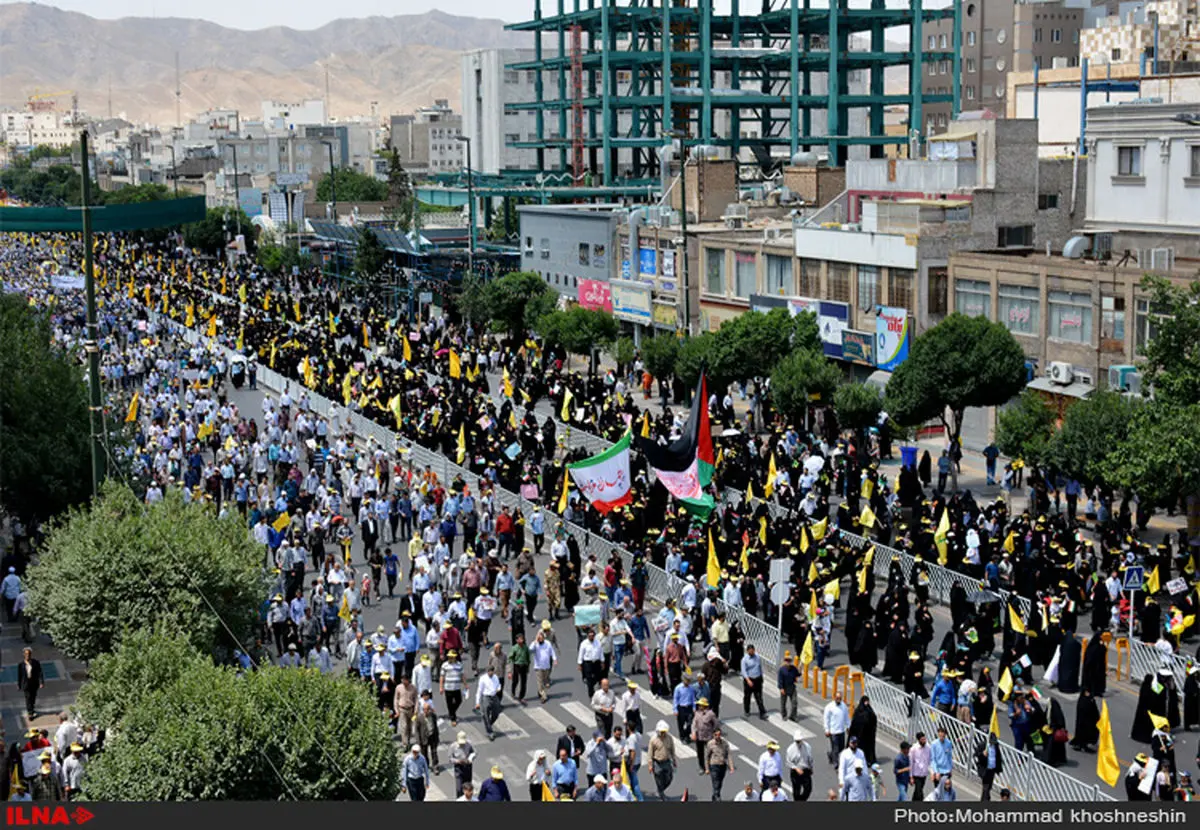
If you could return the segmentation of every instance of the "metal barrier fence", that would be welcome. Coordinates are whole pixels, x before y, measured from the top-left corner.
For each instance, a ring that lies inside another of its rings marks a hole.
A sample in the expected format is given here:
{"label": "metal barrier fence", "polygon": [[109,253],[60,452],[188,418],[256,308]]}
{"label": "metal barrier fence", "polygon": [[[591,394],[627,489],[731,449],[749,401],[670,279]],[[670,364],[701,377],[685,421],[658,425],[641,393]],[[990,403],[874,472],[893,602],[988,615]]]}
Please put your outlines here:
{"label": "metal barrier fence", "polygon": [[[864,694],[871,698],[879,728],[899,740],[915,741],[917,732],[924,732],[931,742],[936,739],[938,729],[945,729],[953,746],[952,757],[955,778],[980,781],[976,761],[976,751],[989,740],[986,732],[936,709],[915,695],[910,695],[881,679],[871,675],[863,675]],[[996,775],[993,785],[995,791],[1007,787],[1017,799],[1029,801],[1117,801],[1114,797],[1102,791],[1098,784],[1088,784],[1039,760],[1030,752],[1022,752],[1006,742],[999,741],[1002,771]]]}
{"label": "metal barrier fence", "polygon": [[[946,729],[954,745],[955,775],[978,781],[974,759],[974,749],[987,739],[986,733],[939,711],[917,698],[872,675],[863,674],[864,693],[872,698],[880,727],[897,738],[911,740],[919,730],[934,736],[939,727]],[[1004,770],[996,778],[995,787],[1008,787],[1018,799],[1040,801],[1116,801],[1094,785],[1088,785],[1007,744],[1000,743]],[[404,438],[379,424],[320,395],[306,391],[310,409],[328,419],[343,421],[359,436],[374,440],[383,449],[393,452],[403,448],[413,465],[428,466],[448,481],[458,475],[479,493],[480,477],[438,453]],[[718,607],[742,627],[747,644],[753,644],[767,663],[774,665],[780,652],[780,630],[738,608],[718,601]],[[622,546],[607,540],[543,507],[551,521],[561,522],[566,530],[578,538],[582,557],[595,553],[598,560],[613,553],[620,555],[627,573],[633,565],[633,554]],[[680,597],[686,581],[646,562],[648,573],[646,595],[659,602]],[[300,384],[264,366],[258,372],[258,381],[276,393],[289,392]],[[530,510],[534,505],[528,499],[494,484],[491,488],[502,505]],[[167,324],[191,343],[201,342],[200,334],[167,320]],[[876,556],[875,568],[886,575],[890,556]],[[870,542],[852,534],[844,534],[859,550]],[[883,545],[877,550],[900,553]],[[233,352],[218,346],[230,358]]]}

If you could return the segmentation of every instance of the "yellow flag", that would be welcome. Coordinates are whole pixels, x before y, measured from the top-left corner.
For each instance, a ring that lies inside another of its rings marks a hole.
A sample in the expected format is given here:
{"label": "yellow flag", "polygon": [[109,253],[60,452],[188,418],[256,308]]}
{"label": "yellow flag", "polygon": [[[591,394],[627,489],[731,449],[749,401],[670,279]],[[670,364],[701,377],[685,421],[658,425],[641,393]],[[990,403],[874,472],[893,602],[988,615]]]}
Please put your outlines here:
{"label": "yellow flag", "polygon": [[759,540],[763,545],[767,545],[767,518],[764,516],[759,518],[759,529],[758,536]]}
{"label": "yellow flag", "polygon": [[195,325],[195,311],[193,303],[188,303],[186,309],[185,324],[189,329]]}
{"label": "yellow flag", "polygon": [[649,411],[645,411],[643,414],[641,433],[641,438],[649,438],[651,435]]}
{"label": "yellow flag", "polygon": [[220,279],[220,292],[223,296],[227,291],[227,277],[223,274]]}
{"label": "yellow flag", "polygon": [[370,348],[369,341],[367,324],[364,322],[362,325],[362,339],[364,348]]}
{"label": "yellow flag", "polygon": [[352,620],[347,594],[343,593],[341,604],[338,614],[338,617],[348,623]]}
{"label": "yellow flag", "polygon": [[950,527],[947,508],[943,508],[940,520],[934,535],[935,544],[939,553],[938,564],[943,566],[947,563],[948,549],[947,539]]}
{"label": "yellow flag", "polygon": [[750,565],[748,554],[749,546],[748,542],[743,544],[743,546],[740,557],[740,565],[742,573],[748,573]]}
{"label": "yellow flag", "polygon": [[621,765],[621,778],[622,784],[628,788],[631,784],[627,768],[627,760],[623,755]]}
{"label": "yellow flag", "polygon": [[1001,693],[1000,700],[1005,702],[1010,697],[1013,687],[1013,681],[1010,669],[1006,667],[997,685]]}
{"label": "yellow flag", "polygon": [[515,415],[515,410],[510,409],[510,413],[509,420],[510,425],[514,430],[518,429],[519,425]]}
{"label": "yellow flag", "polygon": [[270,291],[266,291],[264,295],[263,303],[262,307],[264,311],[270,311],[270,303],[271,295]]}
{"label": "yellow flag", "polygon": [[1003,545],[1003,550],[1012,555],[1015,551],[1015,531],[1010,530],[1005,539]]}
{"label": "yellow flag", "polygon": [[810,630],[807,636],[799,657],[801,665],[805,667],[814,661],[815,657],[815,652],[813,632]]}
{"label": "yellow flag", "polygon": [[403,336],[402,339],[402,348],[403,360],[407,362],[412,362],[412,352],[410,342],[407,336]]}
{"label": "yellow flag", "polygon": [[239,286],[238,293],[239,301],[244,304],[247,299],[247,287],[244,283]]}
{"label": "yellow flag", "polygon": [[1169,719],[1166,717],[1158,715],[1152,712],[1148,712],[1149,719],[1151,720],[1152,725],[1155,730],[1167,730],[1169,727]]}
{"label": "yellow flag", "polygon": [[1149,596],[1153,596],[1158,593],[1160,588],[1159,569],[1157,565],[1152,572],[1146,577],[1143,588]]}
{"label": "yellow flag", "polygon": [[989,728],[989,732],[998,738],[1001,736],[998,718],[998,714],[999,706],[993,705]]}
{"label": "yellow flag", "polygon": [[[546,782],[543,780],[542,787],[542,802],[556,802],[553,792]],[[14,765],[14,771],[16,768]]]}
{"label": "yellow flag", "polygon": [[273,339],[270,347],[269,364],[269,368],[274,369],[274,366],[276,354],[276,341]]}
{"label": "yellow flag", "polygon": [[277,531],[282,532],[287,528],[290,523],[290,518],[287,512],[284,512],[273,522],[272,527]]}
{"label": "yellow flag", "polygon": [[1102,701],[1100,717],[1098,724],[1099,738],[1096,774],[1110,786],[1115,786],[1121,776],[1121,769],[1115,746],[1109,713],[1106,701]]}
{"label": "yellow flag", "polygon": [[135,390],[130,402],[125,420],[126,423],[131,423],[136,421],[138,415],[139,399],[139,392]]}
{"label": "yellow flag", "polygon": [[745,495],[745,499],[748,503],[752,503],[754,499],[754,493],[752,483],[752,481],[748,481],[746,490]]}
{"label": "yellow flag", "polygon": [[569,423],[570,419],[570,405],[574,396],[572,391],[567,387],[564,392],[560,415],[562,421]]}
{"label": "yellow flag", "polygon": [[801,526],[800,541],[799,545],[801,553],[807,553],[810,546],[808,528]]}
{"label": "yellow flag", "polygon": [[817,565],[815,560],[811,562],[805,581],[811,584],[817,580],[819,576]]}
{"label": "yellow flag", "polygon": [[866,532],[873,529],[877,521],[876,515],[868,502],[863,505],[860,516],[860,522],[865,533]]}
{"label": "yellow flag", "polygon": [[460,427],[457,443],[457,463],[462,464],[466,456],[465,429],[465,423],[459,425]]}
{"label": "yellow flag", "polygon": [[207,336],[211,338],[216,336],[217,332],[217,324],[215,315],[209,317],[207,332]]}
{"label": "yellow flag", "polygon": [[236,345],[236,350],[240,352],[244,349],[244,325],[239,329],[239,333]]}
{"label": "yellow flag", "polygon": [[332,312],[328,312],[327,320],[329,333],[336,334],[336,322],[334,316]]}
{"label": "yellow flag", "polygon": [[1008,605],[1008,611],[1009,615],[1010,627],[1016,634],[1026,634],[1026,629],[1019,615],[1012,605]]}
{"label": "yellow flag", "polygon": [[503,384],[503,394],[507,397],[511,399],[514,395],[513,387],[510,375],[506,367],[503,372],[502,380]]}
{"label": "yellow flag", "polygon": [[764,499],[770,499],[775,487],[774,483],[778,474],[776,463],[776,457],[773,452],[770,458],[767,476],[767,480],[764,487]]}
{"label": "yellow flag", "polygon": [[557,507],[557,511],[560,515],[564,513],[568,505],[569,489],[569,472],[564,468],[563,475],[563,489]]}
{"label": "yellow flag", "polygon": [[860,571],[858,579],[858,590],[859,594],[867,594],[867,586],[869,566],[865,564]]}
{"label": "yellow flag", "polygon": [[706,579],[709,588],[715,588],[719,585],[721,570],[711,529],[708,531],[708,551]]}
{"label": "yellow flag", "polygon": [[828,521],[828,517],[824,517],[821,521],[812,524],[811,528],[812,536],[815,541],[819,541],[823,539],[827,533]]}
{"label": "yellow flag", "polygon": [[351,382],[352,384],[352,376],[348,373],[343,377],[342,388],[343,398],[345,407],[349,405],[352,395]]}
{"label": "yellow flag", "polygon": [[449,374],[451,378],[458,379],[462,377],[462,371],[460,358],[454,350],[450,350],[449,355]]}
{"label": "yellow flag", "polygon": [[397,429],[399,429],[402,421],[401,406],[401,398],[400,394],[395,394],[389,401],[388,406],[390,411],[394,414],[396,421]]}
{"label": "yellow flag", "polygon": [[313,361],[307,359],[306,356],[304,368],[304,383],[310,388],[315,388],[316,383],[315,372],[313,365]]}
{"label": "yellow flag", "polygon": [[301,312],[301,307],[299,299],[294,299],[293,304],[293,309],[294,315],[296,322],[301,322],[302,317]]}
{"label": "yellow flag", "polygon": [[152,301],[151,298],[151,287],[147,284],[144,288],[143,294],[144,298],[144,303],[146,306],[150,306]]}

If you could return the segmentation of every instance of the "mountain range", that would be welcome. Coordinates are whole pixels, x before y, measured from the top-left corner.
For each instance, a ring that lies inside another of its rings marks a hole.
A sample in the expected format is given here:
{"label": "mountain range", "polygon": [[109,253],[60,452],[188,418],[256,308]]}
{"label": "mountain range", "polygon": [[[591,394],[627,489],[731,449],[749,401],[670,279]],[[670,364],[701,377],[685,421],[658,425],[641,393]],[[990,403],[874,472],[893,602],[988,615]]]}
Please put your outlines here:
{"label": "mountain range", "polygon": [[130,17],[108,21],[35,3],[0,4],[0,104],[17,108],[32,94],[57,93],[60,108],[68,108],[71,94],[78,95],[78,108],[99,117],[116,114],[135,122],[176,123],[175,70],[178,55],[183,120],[212,107],[235,107],[258,118],[263,100],[297,101],[325,97],[327,72],[331,115],[338,117],[367,114],[375,101],[380,114],[407,112],[443,97],[457,108],[461,97],[461,51],[470,49],[529,45],[529,35],[505,31],[501,20],[457,16],[434,10],[425,14],[335,20],[317,29],[304,31],[279,26],[247,32],[196,19]]}

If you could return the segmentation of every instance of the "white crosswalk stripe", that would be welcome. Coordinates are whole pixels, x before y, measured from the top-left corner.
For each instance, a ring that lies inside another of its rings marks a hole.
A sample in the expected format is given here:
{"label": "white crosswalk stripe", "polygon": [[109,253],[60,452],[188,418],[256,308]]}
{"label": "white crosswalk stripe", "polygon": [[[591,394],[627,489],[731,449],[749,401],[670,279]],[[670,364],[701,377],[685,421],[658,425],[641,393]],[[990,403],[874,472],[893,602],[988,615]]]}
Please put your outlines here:
{"label": "white crosswalk stripe", "polygon": [[595,722],[595,716],[591,708],[577,701],[567,701],[559,705],[572,717],[577,721],[574,725],[580,734],[589,735],[594,728]]}
{"label": "white crosswalk stripe", "polygon": [[449,783],[451,790],[450,794],[442,788],[437,777],[431,779],[431,783],[426,792],[426,801],[435,802],[446,802],[455,800],[452,796],[453,784],[453,780],[451,776]]}
{"label": "white crosswalk stripe", "polygon": [[652,695],[642,696],[642,705],[650,707],[660,714],[665,715],[673,715],[674,711],[672,703]]}
{"label": "white crosswalk stripe", "polygon": [[761,750],[765,748],[767,742],[774,739],[772,735],[765,732],[741,718],[723,720],[724,726],[745,738],[755,747]]}
{"label": "white crosswalk stripe", "polygon": [[557,736],[565,733],[566,726],[551,714],[547,705],[535,705],[523,710],[539,729],[553,736]]}
{"label": "white crosswalk stripe", "polygon": [[[529,733],[515,722],[507,713],[501,713],[494,723],[494,728],[498,731],[498,738],[526,739],[530,737]],[[513,711],[521,712],[520,708]]]}

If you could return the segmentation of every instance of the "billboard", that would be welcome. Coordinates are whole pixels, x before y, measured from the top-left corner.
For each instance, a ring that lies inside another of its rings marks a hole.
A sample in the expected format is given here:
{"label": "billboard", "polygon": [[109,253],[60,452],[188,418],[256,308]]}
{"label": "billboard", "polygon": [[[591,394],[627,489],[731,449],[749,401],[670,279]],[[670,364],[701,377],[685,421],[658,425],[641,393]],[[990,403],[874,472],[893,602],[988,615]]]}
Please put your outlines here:
{"label": "billboard", "polygon": [[793,317],[805,312],[815,314],[825,356],[837,359],[843,359],[842,332],[849,326],[849,304],[799,297],[787,298],[770,295],[753,294],[750,298],[751,310],[765,313],[774,308],[787,308]]}
{"label": "billboard", "polygon": [[870,366],[874,366],[874,343],[875,337],[873,333],[846,329],[842,333],[842,340],[843,360],[853,363]]}
{"label": "billboard", "polygon": [[909,352],[909,319],[907,309],[900,307],[885,307],[881,308],[876,320],[875,345],[875,357],[878,368],[888,371],[892,371],[907,359]]}
{"label": "billboard", "polygon": [[581,306],[588,309],[605,311],[611,313],[613,312],[612,292],[608,283],[596,280],[586,279],[580,279],[578,285],[578,301]]}
{"label": "billboard", "polygon": [[637,283],[614,281],[611,286],[611,310],[616,317],[638,323],[651,323],[652,315],[650,289],[644,285]]}
{"label": "billboard", "polygon": [[242,188],[239,192],[239,205],[244,213],[251,218],[263,214],[263,197],[262,190],[258,188]]}
{"label": "billboard", "polygon": [[652,310],[653,319],[656,324],[663,327],[672,328],[678,328],[678,315],[676,306],[663,304],[659,303],[655,303]]}
{"label": "billboard", "polygon": [[654,278],[657,273],[657,259],[658,251],[654,248],[639,248],[639,274],[644,277]]}

